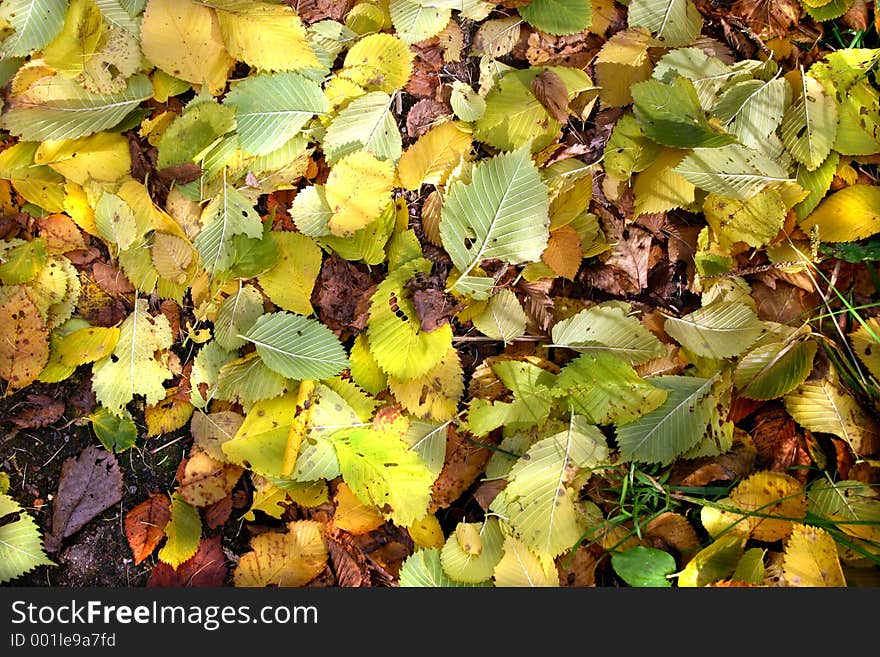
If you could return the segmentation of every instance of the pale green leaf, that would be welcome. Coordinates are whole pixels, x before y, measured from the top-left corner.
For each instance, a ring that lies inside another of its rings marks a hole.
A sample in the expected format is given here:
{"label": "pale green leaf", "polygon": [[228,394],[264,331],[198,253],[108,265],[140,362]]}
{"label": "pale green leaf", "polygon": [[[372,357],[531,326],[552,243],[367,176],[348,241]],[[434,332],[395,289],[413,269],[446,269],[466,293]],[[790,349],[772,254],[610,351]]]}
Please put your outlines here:
{"label": "pale green leaf", "polygon": [[530,4],[518,8],[521,17],[527,22],[541,31],[556,35],[567,35],[583,31],[592,24],[592,5],[590,0],[533,0]]}
{"label": "pale green leaf", "polygon": [[837,152],[832,151],[822,164],[811,171],[804,165],[797,165],[796,181],[803,189],[809,192],[808,196],[793,207],[795,213],[799,221],[803,221],[819,204],[830,188],[835,173],[836,173],[840,157]]}
{"label": "pale green leaf", "polygon": [[294,137],[313,116],[329,112],[329,102],[318,84],[296,73],[285,72],[272,74],[263,74],[246,78],[232,85],[224,100],[224,104],[235,108],[240,147],[245,152],[256,155],[266,154],[278,148]]}
{"label": "pale green leaf", "polygon": [[722,122],[730,133],[738,137],[745,146],[756,147],[779,126],[790,101],[791,89],[787,81],[778,77],[769,81],[759,80],[751,80],[734,84],[723,93],[711,113]]}
{"label": "pale green leaf", "polygon": [[0,6],[0,22],[6,21],[14,32],[0,42],[0,59],[16,56],[26,56],[44,47],[56,36],[63,26],[68,6],[68,0],[5,0]]}
{"label": "pale green leaf", "polygon": [[838,115],[834,100],[826,95],[822,83],[808,75],[802,75],[801,95],[785,114],[782,122],[780,135],[787,149],[795,160],[814,171],[828,156],[836,138]]}
{"label": "pale green leaf", "polygon": [[380,159],[396,161],[400,158],[402,150],[402,139],[392,109],[393,97],[381,91],[375,91],[361,96],[351,101],[333,120],[329,125],[322,145],[328,164],[332,166],[337,161],[346,155],[362,149],[371,153]]}
{"label": "pale green leaf", "polygon": [[734,372],[734,384],[741,396],[752,399],[766,400],[781,397],[803,383],[812,370],[813,360],[819,345],[813,340],[784,343],[776,342],[762,345],[751,350],[741,357]]}
{"label": "pale green leaf", "polygon": [[679,318],[668,317],[664,325],[664,330],[682,346],[695,354],[708,358],[720,359],[735,357],[752,345],[763,330],[763,325],[752,308],[745,304],[736,302],[716,302]]}
{"label": "pale green leaf", "polygon": [[113,128],[133,109],[142,101],[152,96],[153,88],[150,79],[144,75],[136,75],[129,79],[125,90],[111,94],[99,94],[89,93],[76,82],[54,74],[35,81],[26,89],[8,98],[0,122],[0,126],[23,140],[40,141],[63,139],[74,139]]}
{"label": "pale green leaf", "polygon": [[268,367],[285,377],[298,380],[309,379],[322,379],[336,375],[348,366],[347,357],[340,341],[330,329],[316,320],[287,312],[276,312],[261,316],[242,337],[255,345],[257,352]]}
{"label": "pale green leaf", "polygon": [[492,296],[483,311],[472,318],[473,326],[488,337],[502,341],[506,344],[523,335],[526,329],[528,319],[516,295],[510,289],[503,289]]}
{"label": "pale green leaf", "polygon": [[450,289],[466,293],[473,289],[462,286],[462,279],[468,277],[483,260],[493,258],[514,264],[539,260],[549,238],[549,202],[547,189],[531,159],[527,147],[514,152],[496,156],[484,163],[475,165],[471,183],[456,182],[452,185],[443,205],[440,224],[441,239],[458,271],[458,279],[450,284]]}
{"label": "pale green leaf", "polygon": [[247,332],[263,312],[263,298],[260,292],[252,285],[248,284],[241,286],[232,294],[228,296],[220,306],[213,324],[213,333],[217,343],[225,349],[231,351],[239,348],[247,342],[238,335]]}
{"label": "pale green leaf", "polygon": [[604,151],[603,165],[608,174],[619,180],[628,180],[632,174],[647,169],[660,153],[661,147],[655,142],[647,138],[632,113],[626,113],[615,124]]}
{"label": "pale green leaf", "polygon": [[627,314],[619,305],[600,305],[589,308],[556,323],[551,332],[553,346],[564,347],[586,354],[612,354],[633,365],[644,363],[665,353],[663,345],[657,337],[643,326],[636,317]]}
{"label": "pale green leaf", "polygon": [[539,587],[543,588],[560,586],[558,572],[554,563],[541,559],[522,541],[513,536],[506,536],[504,544],[504,555],[495,568],[493,578],[496,587]]}
{"label": "pale green leaf", "polygon": [[436,548],[429,548],[415,551],[404,560],[401,566],[399,576],[399,587],[434,587],[438,588],[488,586],[484,583],[475,585],[458,582],[450,578],[443,570],[440,560],[440,550]]}
{"label": "pale green leaf", "polygon": [[708,424],[712,417],[713,408],[707,402],[715,379],[680,376],[664,376],[651,378],[650,383],[669,392],[662,406],[629,424],[617,427],[616,438],[622,457],[628,461],[667,464],[700,442],[706,433]]}
{"label": "pale green leaf", "polygon": [[633,0],[629,3],[627,15],[628,24],[629,28],[644,28],[655,34],[658,45],[665,47],[673,47],[684,46],[695,40],[700,34],[703,22],[702,16],[690,0]]}
{"label": "pale green leaf", "polygon": [[449,421],[440,424],[436,424],[415,419],[411,421],[404,439],[412,450],[418,453],[435,478],[439,475],[443,467],[445,458]]}
{"label": "pale green leaf", "polygon": [[213,396],[219,399],[240,403],[247,410],[257,401],[273,398],[283,394],[287,386],[287,380],[281,375],[270,369],[255,352],[241,358],[225,363],[220,369],[217,375],[216,388]]}
{"label": "pale green leaf", "polygon": [[[429,4],[415,0],[390,0],[389,7],[391,20],[397,35],[401,40],[410,45],[433,37],[440,33],[450,21],[451,15],[451,8],[441,6],[439,2],[433,4]],[[462,0],[457,0],[457,6],[452,8],[460,9]]]}
{"label": "pale green leaf", "polygon": [[[444,571],[455,580],[466,583],[477,584],[491,579],[496,566],[502,557],[504,537],[499,520],[495,517],[489,517],[482,523],[459,523],[459,527],[465,526],[471,529],[479,544],[479,554],[473,554],[464,549],[458,537],[458,528],[449,535],[441,551],[440,560]],[[476,549],[471,545],[471,552]]]}
{"label": "pale green leaf", "polygon": [[749,149],[737,144],[731,144],[720,148],[698,149],[685,157],[673,170],[698,187],[706,191],[736,199],[746,200],[765,189],[778,187],[794,181],[783,166],[757,151]]}

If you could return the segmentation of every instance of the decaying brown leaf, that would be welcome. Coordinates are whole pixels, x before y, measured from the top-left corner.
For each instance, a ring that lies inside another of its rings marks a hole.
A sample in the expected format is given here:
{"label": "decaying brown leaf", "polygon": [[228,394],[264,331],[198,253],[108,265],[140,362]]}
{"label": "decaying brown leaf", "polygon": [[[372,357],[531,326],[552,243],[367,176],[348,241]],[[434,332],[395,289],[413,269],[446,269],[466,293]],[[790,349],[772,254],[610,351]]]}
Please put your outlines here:
{"label": "decaying brown leaf", "polygon": [[160,562],[152,570],[145,586],[150,587],[219,587],[226,584],[228,573],[228,561],[221,544],[221,535],[201,539],[197,552],[189,559],[175,569],[166,563]]}
{"label": "decaying brown leaf", "polygon": [[130,510],[125,516],[125,529],[126,537],[134,555],[135,564],[141,563],[153,552],[165,535],[165,526],[170,519],[170,500],[166,494],[151,493],[147,499]]}

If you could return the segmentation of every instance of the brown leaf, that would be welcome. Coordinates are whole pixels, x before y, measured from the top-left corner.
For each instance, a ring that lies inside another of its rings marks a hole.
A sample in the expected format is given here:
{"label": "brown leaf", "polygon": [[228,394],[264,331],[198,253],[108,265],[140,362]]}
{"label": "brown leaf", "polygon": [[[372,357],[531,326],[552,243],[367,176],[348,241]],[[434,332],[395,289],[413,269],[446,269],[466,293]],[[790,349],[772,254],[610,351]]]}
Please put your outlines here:
{"label": "brown leaf", "polygon": [[731,450],[719,456],[707,457],[679,461],[674,464],[670,476],[670,483],[674,485],[691,486],[705,486],[716,481],[734,481],[750,474],[754,471],[757,452],[752,440],[744,430],[734,428],[734,442]]}
{"label": "brown leaf", "polygon": [[757,306],[758,317],[762,320],[787,324],[793,321],[801,322],[805,313],[810,313],[820,302],[820,296],[815,293],[811,294],[786,282],[775,280],[772,287],[763,281],[751,281],[752,294]]}
{"label": "brown leaf", "polygon": [[[484,472],[486,464],[492,452],[487,448],[478,446],[469,441],[450,424],[447,428],[447,441],[444,465],[432,488],[432,499],[427,512],[431,513],[447,507],[459,498],[477,479]],[[483,442],[490,442],[491,438],[486,438]]]}
{"label": "brown leaf", "polygon": [[54,213],[36,220],[40,236],[46,239],[47,251],[50,255],[62,254],[75,250],[81,250],[87,248],[82,233],[70,217],[64,214]]}
{"label": "brown leaf", "polygon": [[649,261],[652,236],[646,231],[631,227],[623,233],[623,239],[619,241],[606,261],[606,265],[614,268],[626,274],[637,292],[646,289],[648,284]]}
{"label": "brown leaf", "polygon": [[645,528],[645,536],[654,543],[656,548],[666,550],[670,548],[679,554],[682,558],[681,565],[685,565],[701,546],[699,538],[690,522],[682,514],[671,512],[664,512],[650,521]]}
{"label": "brown leaf", "polygon": [[4,337],[0,342],[0,377],[8,382],[7,393],[27,386],[37,378],[48,360],[49,354],[48,336],[45,324],[39,310],[27,295],[23,287],[19,287],[0,307],[0,332]]}
{"label": "brown leaf", "polygon": [[568,104],[568,91],[566,85],[558,74],[548,69],[543,71],[531,81],[532,92],[545,109],[557,122],[565,124],[569,119]]}
{"label": "brown leaf", "polygon": [[204,524],[210,529],[215,529],[225,524],[230,518],[233,508],[233,497],[231,493],[221,500],[212,504],[205,508],[204,515]]}
{"label": "brown leaf", "polygon": [[431,332],[449,323],[452,316],[456,312],[457,306],[446,293],[443,289],[428,288],[426,289],[418,289],[413,292],[412,299],[413,306],[420,321],[420,330],[427,332]]}
{"label": "brown leaf", "polygon": [[311,300],[320,320],[333,331],[346,331],[356,334],[365,329],[368,316],[368,302],[374,288],[372,278],[355,264],[344,259],[333,253],[325,258],[315,285]]}
{"label": "brown leaf", "polygon": [[549,294],[553,284],[552,280],[544,279],[532,282],[521,279],[517,284],[516,289],[524,294],[523,304],[526,314],[540,331],[547,332],[556,321],[553,314],[554,300]]}
{"label": "brown leaf", "polygon": [[113,295],[122,295],[131,293],[135,291],[134,287],[126,277],[122,270],[114,266],[98,261],[93,263],[92,268],[92,274],[99,287],[106,292]]}
{"label": "brown leaf", "polygon": [[201,168],[195,163],[189,162],[181,164],[165,167],[157,171],[157,176],[168,185],[172,183],[181,185],[195,181],[201,176],[202,172]]}
{"label": "brown leaf", "polygon": [[573,281],[583,260],[583,252],[580,237],[576,230],[567,224],[552,231],[547,246],[541,256],[542,261],[546,264],[558,275]]}
{"label": "brown leaf", "polygon": [[165,535],[164,531],[167,523],[170,519],[170,500],[165,494],[151,493],[147,499],[130,510],[126,515],[124,524],[126,537],[134,555],[135,565],[139,564],[151,554]]}
{"label": "brown leaf", "polygon": [[803,11],[798,0],[776,0],[769,2],[762,0],[738,0],[729,9],[725,10],[730,16],[741,19],[756,37],[770,38],[774,36],[784,37],[798,24]]}
{"label": "brown leaf", "polygon": [[99,514],[119,502],[122,498],[123,477],[115,454],[92,445],[84,449],[77,458],[72,457],[65,460],[62,468],[57,491],[54,500],[51,533],[44,539],[47,552],[56,552],[60,547],[63,539],[70,536]]}
{"label": "brown leaf", "polygon": [[285,0],[284,4],[292,7],[306,24],[310,24],[316,22],[327,19],[338,21],[342,21],[355,3],[355,0]]}
{"label": "brown leaf", "polygon": [[596,587],[595,572],[598,564],[599,550],[587,545],[580,545],[570,556],[566,555],[557,558],[556,565],[561,586],[574,587]]}
{"label": "brown leaf", "polygon": [[227,560],[221,545],[221,535],[210,538],[201,538],[197,552],[192,557],[180,565],[176,570],[166,563],[160,562],[152,570],[146,587],[219,587],[225,585],[228,573]]}
{"label": "brown leaf", "polygon": [[[587,32],[581,32],[570,35],[555,36],[541,31],[533,31],[528,35],[527,46],[525,55],[532,66],[564,66],[583,69],[589,64],[601,47],[604,41],[600,36]],[[566,99],[564,106],[568,104]]]}
{"label": "brown leaf", "polygon": [[431,127],[437,123],[439,118],[451,114],[451,110],[445,105],[435,100],[425,98],[417,102],[412,106],[407,114],[406,122],[407,134],[410,138],[415,139],[426,133]]}
{"label": "brown leaf", "polygon": [[391,573],[371,558],[355,540],[345,532],[331,527],[327,532],[328,546],[332,567],[339,585],[343,587],[388,587],[393,585],[394,577]]}
{"label": "brown leaf", "polygon": [[757,453],[757,464],[759,469],[780,472],[790,475],[806,483],[808,472],[805,466],[813,464],[806,446],[804,437],[797,425],[784,408],[780,406],[773,406],[756,415],[754,427],[750,431]]}
{"label": "brown leaf", "polygon": [[15,413],[8,418],[11,423],[20,428],[39,428],[47,426],[55,422],[61,418],[65,410],[65,401],[56,399],[43,394],[29,394],[20,408],[16,407]]}

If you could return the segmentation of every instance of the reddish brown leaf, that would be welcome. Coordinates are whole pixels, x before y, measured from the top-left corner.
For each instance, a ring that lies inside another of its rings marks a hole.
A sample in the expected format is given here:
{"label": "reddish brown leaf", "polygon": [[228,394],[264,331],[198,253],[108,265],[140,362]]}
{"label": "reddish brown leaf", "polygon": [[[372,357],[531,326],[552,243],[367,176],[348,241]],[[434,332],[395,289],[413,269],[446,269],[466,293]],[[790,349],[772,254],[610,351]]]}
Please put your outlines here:
{"label": "reddish brown leaf", "polygon": [[151,572],[146,587],[219,587],[225,585],[228,574],[227,560],[221,545],[221,535],[210,538],[201,538],[197,552],[190,559],[180,565],[176,570],[168,564],[161,562],[156,565]]}
{"label": "reddish brown leaf", "polygon": [[[476,445],[469,441],[450,424],[447,428],[447,441],[444,465],[432,488],[432,498],[428,512],[432,513],[439,509],[447,507],[460,497],[477,479],[484,472],[486,464],[492,452],[487,448]],[[482,441],[490,444],[492,438],[486,437]]]}
{"label": "reddish brown leaf", "polygon": [[147,499],[130,510],[125,517],[125,531],[128,542],[134,555],[135,564],[139,564],[153,552],[164,536],[165,527],[170,518],[170,500],[165,494],[151,493]]}
{"label": "reddish brown leaf", "polygon": [[345,260],[333,253],[324,260],[313,292],[311,301],[321,321],[334,331],[346,331],[356,334],[365,329],[368,316],[368,305],[374,285],[370,276],[356,265]]}
{"label": "reddish brown leaf", "polygon": [[166,167],[157,171],[158,176],[164,183],[185,184],[195,181],[201,176],[202,172],[201,168],[195,163],[190,162]]}
{"label": "reddish brown leaf", "polygon": [[204,514],[204,523],[210,529],[215,529],[225,524],[229,519],[231,515],[233,506],[233,501],[232,494],[231,494],[219,501],[206,507]]}
{"label": "reddish brown leaf", "polygon": [[531,87],[532,92],[550,115],[559,123],[567,123],[569,115],[568,108],[568,89],[559,75],[548,69],[543,71],[532,80]]}
{"label": "reddish brown leaf", "polygon": [[757,453],[757,463],[759,468],[788,474],[802,481],[806,481],[808,472],[805,466],[811,465],[812,461],[807,450],[803,434],[784,408],[780,406],[770,406],[756,415],[754,427],[750,431]]}
{"label": "reddish brown leaf", "polygon": [[426,98],[415,103],[410,109],[406,117],[407,134],[410,138],[415,139],[426,133],[435,123],[441,117],[451,114],[450,109],[445,105],[435,100]]}
{"label": "reddish brown leaf", "polygon": [[55,422],[61,418],[65,410],[65,404],[63,400],[55,399],[43,394],[29,394],[20,408],[16,407],[14,414],[8,418],[11,423],[20,428],[39,428],[47,426]]}
{"label": "reddish brown leaf", "polygon": [[98,261],[93,263],[92,268],[92,273],[98,285],[105,291],[110,294],[120,295],[134,292],[135,288],[129,281],[121,270],[111,265]]}
{"label": "reddish brown leaf", "polygon": [[47,251],[51,254],[62,254],[76,250],[81,250],[86,248],[82,233],[70,217],[64,214],[56,213],[37,219],[37,224],[40,236],[46,238]]}
{"label": "reddish brown leaf", "polygon": [[122,498],[123,479],[121,470],[114,454],[101,448],[90,446],[84,449],[77,458],[72,457],[65,460],[62,468],[57,491],[53,504],[52,530],[45,540],[45,548],[49,553],[59,550],[63,539],[70,536],[103,511],[118,503]]}

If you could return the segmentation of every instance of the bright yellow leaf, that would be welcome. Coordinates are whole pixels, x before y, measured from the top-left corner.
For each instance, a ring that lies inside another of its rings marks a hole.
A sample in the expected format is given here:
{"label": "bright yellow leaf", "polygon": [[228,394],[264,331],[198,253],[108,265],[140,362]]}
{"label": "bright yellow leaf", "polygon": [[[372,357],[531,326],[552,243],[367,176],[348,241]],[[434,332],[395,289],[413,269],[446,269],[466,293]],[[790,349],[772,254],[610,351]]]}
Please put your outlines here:
{"label": "bright yellow leaf", "polygon": [[55,351],[61,364],[73,367],[96,361],[112,353],[119,338],[120,331],[118,327],[90,327],[77,330],[64,337],[59,343]]}
{"label": "bright yellow leaf", "polygon": [[422,184],[443,185],[452,170],[470,151],[472,142],[470,136],[459,128],[457,122],[446,122],[432,128],[404,152],[398,163],[398,173],[402,187],[416,191]]}
{"label": "bright yellow leaf", "polygon": [[381,526],[385,521],[381,512],[374,505],[365,503],[353,493],[347,484],[341,482],[338,486],[334,499],[336,506],[332,522],[335,527],[355,535],[367,533]]}
{"label": "bright yellow leaf", "polygon": [[838,554],[835,539],[822,528],[800,524],[795,524],[783,552],[783,570],[787,584],[793,587],[843,587],[847,585]]}
{"label": "bright yellow leaf", "polygon": [[415,55],[402,40],[392,34],[380,33],[366,36],[359,40],[347,53],[339,75],[349,79],[369,91],[378,89],[390,94],[406,85],[412,73],[412,63]]}
{"label": "bright yellow leaf", "polygon": [[75,77],[83,71],[84,64],[97,50],[105,29],[101,9],[91,0],[72,0],[66,14],[64,26],[55,38],[42,51],[44,61],[64,76],[70,78]]}
{"label": "bright yellow leaf", "polygon": [[322,264],[322,251],[312,239],[303,234],[289,231],[271,232],[271,238],[277,249],[278,258],[271,268],[258,276],[258,281],[263,291],[271,301],[281,308],[303,315],[310,315],[314,312],[311,302],[311,295]]}
{"label": "bright yellow leaf", "polygon": [[197,85],[206,85],[212,95],[219,95],[226,86],[228,74],[234,62],[224,46],[219,20],[214,11],[208,7],[189,0],[148,0],[141,23],[141,46],[144,54],[150,62],[170,75]]}
{"label": "bright yellow leaf", "polygon": [[288,533],[265,532],[251,539],[251,551],[242,556],[234,572],[234,586],[239,587],[297,587],[305,585],[323,570],[327,561],[328,553],[325,539],[322,533],[321,524],[315,521],[304,520],[288,523]]}
{"label": "bright yellow leaf", "polygon": [[379,217],[390,202],[395,178],[393,164],[388,161],[382,161],[366,151],[358,151],[343,158],[333,168],[328,177],[325,189],[326,200],[333,214],[328,223],[328,227],[333,235],[347,237]]}
{"label": "bright yellow leaf", "polygon": [[859,184],[839,190],[826,197],[806,219],[799,223],[801,228],[808,235],[816,226],[819,239],[824,242],[852,242],[868,237],[880,232],[880,188],[875,185]]}
{"label": "bright yellow leaf", "polygon": [[416,378],[403,380],[393,376],[388,376],[388,386],[397,401],[408,411],[420,419],[443,421],[451,419],[456,415],[459,401],[464,390],[463,372],[457,350],[451,347],[438,364],[424,374]]}
{"label": "bright yellow leaf", "polygon": [[434,514],[429,514],[420,520],[413,523],[407,527],[408,532],[413,541],[416,549],[442,548],[445,543],[445,538],[442,529],[438,520]]}

